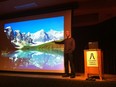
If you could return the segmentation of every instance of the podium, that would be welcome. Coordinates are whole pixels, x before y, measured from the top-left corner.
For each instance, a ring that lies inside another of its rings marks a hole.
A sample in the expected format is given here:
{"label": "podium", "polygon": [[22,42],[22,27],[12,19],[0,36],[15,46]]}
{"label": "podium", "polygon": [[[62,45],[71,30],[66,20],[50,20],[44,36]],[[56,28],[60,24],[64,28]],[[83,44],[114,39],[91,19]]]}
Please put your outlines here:
{"label": "podium", "polygon": [[103,60],[102,62],[103,58],[103,54],[101,50],[102,49],[88,49],[84,50],[84,60],[85,74],[86,79],[87,78],[91,75],[98,75],[100,79],[101,80],[102,80],[103,68]]}

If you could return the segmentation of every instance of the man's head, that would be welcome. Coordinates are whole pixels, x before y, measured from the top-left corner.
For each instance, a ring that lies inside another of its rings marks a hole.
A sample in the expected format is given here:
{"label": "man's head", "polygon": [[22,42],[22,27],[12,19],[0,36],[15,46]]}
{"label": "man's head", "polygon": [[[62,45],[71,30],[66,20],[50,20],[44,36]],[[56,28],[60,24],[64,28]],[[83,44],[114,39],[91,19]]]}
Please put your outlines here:
{"label": "man's head", "polygon": [[71,34],[70,35],[70,31],[67,30],[65,34],[66,34],[66,37],[70,38]]}

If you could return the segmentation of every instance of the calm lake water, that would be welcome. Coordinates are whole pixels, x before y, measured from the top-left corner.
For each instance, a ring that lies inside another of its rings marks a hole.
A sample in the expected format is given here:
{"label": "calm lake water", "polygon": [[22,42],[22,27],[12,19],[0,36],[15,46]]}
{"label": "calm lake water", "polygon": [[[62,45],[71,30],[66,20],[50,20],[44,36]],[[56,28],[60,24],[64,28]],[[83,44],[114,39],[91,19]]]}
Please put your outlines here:
{"label": "calm lake water", "polygon": [[1,65],[0,69],[3,70],[25,70],[23,71],[28,70],[32,70],[30,71],[39,70],[37,71],[42,70],[48,70],[48,72],[51,71],[59,71],[64,69],[64,56],[63,52],[59,51],[52,51],[52,50],[48,52],[37,51],[31,50],[17,50],[13,52],[11,52],[7,54],[3,57],[0,60],[1,63],[0,64]]}

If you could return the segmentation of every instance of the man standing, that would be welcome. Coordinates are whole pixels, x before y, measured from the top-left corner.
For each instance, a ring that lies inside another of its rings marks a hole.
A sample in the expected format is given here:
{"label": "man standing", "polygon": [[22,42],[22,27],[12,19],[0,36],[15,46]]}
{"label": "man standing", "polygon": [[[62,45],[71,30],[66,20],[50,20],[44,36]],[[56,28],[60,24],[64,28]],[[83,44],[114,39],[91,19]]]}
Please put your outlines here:
{"label": "man standing", "polygon": [[[73,52],[75,49],[75,41],[71,36],[70,31],[66,31],[65,34],[66,34],[66,38],[61,42],[54,42],[57,43],[64,43],[64,65],[65,73],[61,76],[65,77],[69,77],[70,75],[70,78],[75,78],[75,72],[73,60]],[[71,73],[72,74],[69,74],[69,67],[70,65]],[[68,64],[69,64],[69,65],[68,66]]]}

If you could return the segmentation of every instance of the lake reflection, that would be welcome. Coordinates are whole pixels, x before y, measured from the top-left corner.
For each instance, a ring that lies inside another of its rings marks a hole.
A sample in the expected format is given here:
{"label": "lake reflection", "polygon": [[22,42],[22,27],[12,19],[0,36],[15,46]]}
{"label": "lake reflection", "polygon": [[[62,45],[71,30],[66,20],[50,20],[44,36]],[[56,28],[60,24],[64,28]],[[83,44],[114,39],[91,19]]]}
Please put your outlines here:
{"label": "lake reflection", "polygon": [[[54,52],[56,51],[44,52],[37,51],[23,50],[16,50],[16,51],[9,53],[5,56],[4,60],[11,61],[7,63],[8,62],[3,62],[7,64],[6,65],[4,63],[4,67],[6,68],[10,68],[9,67],[15,70],[16,68],[16,70],[19,69],[25,69],[36,70],[40,70],[38,69],[43,70],[63,70],[63,65],[64,57],[63,52],[59,51],[61,52],[58,51]],[[8,63],[9,63],[11,64],[8,65]]]}

